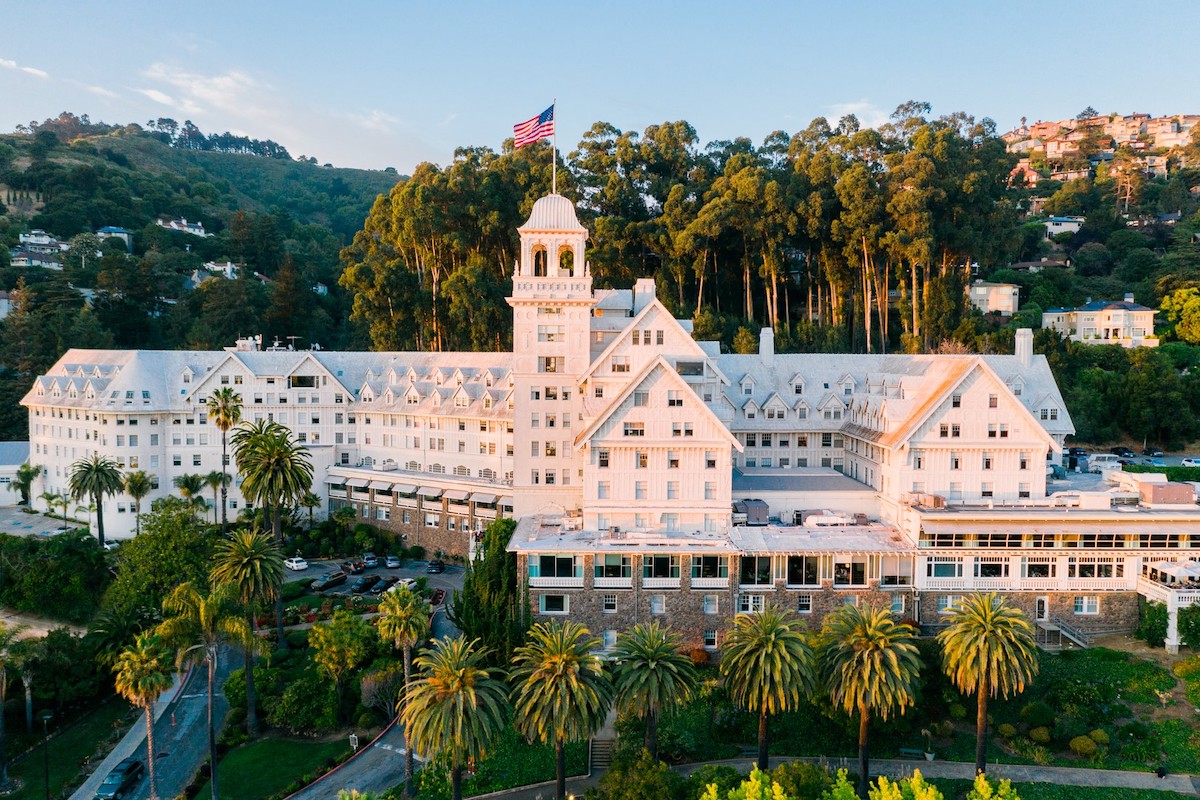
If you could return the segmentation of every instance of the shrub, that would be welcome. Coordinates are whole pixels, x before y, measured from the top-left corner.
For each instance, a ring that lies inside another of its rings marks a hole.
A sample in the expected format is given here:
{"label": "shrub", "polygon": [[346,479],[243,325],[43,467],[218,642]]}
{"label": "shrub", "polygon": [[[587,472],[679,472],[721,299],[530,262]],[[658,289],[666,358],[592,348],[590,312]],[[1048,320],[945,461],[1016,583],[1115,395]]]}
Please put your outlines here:
{"label": "shrub", "polygon": [[415,545],[408,548],[404,551],[404,557],[408,559],[418,561],[425,560],[426,552],[425,548],[419,545]]}
{"label": "shrub", "polygon": [[293,601],[298,599],[307,593],[310,585],[314,579],[305,579],[298,581],[284,583],[280,591],[282,598],[285,603]]}
{"label": "shrub", "polygon": [[693,647],[689,651],[689,656],[693,664],[700,665],[704,665],[708,663],[710,659],[710,655],[708,651],[702,648]]}
{"label": "shrub", "polygon": [[1049,729],[1043,725],[1029,730],[1029,737],[1033,742],[1044,745],[1049,743],[1051,740],[1051,735]]}
{"label": "shrub", "polygon": [[1020,718],[1032,728],[1048,727],[1054,724],[1056,717],[1056,712],[1050,705],[1042,701],[1035,701],[1023,707],[1020,713]]}
{"label": "shrub", "polygon": [[358,718],[357,722],[359,729],[366,729],[374,727],[377,722],[376,716],[373,712],[366,710],[361,713]]}
{"label": "shrub", "polygon": [[230,708],[245,708],[247,703],[246,698],[246,687],[245,672],[244,668],[239,668],[231,672],[222,688],[225,695],[228,701]]}
{"label": "shrub", "polygon": [[1168,624],[1168,613],[1165,604],[1140,599],[1139,608],[1139,624],[1134,637],[1144,640],[1150,647],[1162,647],[1165,643]]}
{"label": "shrub", "polygon": [[306,673],[286,686],[281,697],[269,709],[267,717],[269,724],[295,734],[309,735],[331,730],[336,726],[338,705],[333,686],[313,673]]}
{"label": "shrub", "polygon": [[300,630],[296,631],[291,631],[285,634],[285,638],[289,648],[296,649],[303,649],[307,647],[308,643],[309,630]]}
{"label": "shrub", "polygon": [[[729,791],[739,786],[743,778],[743,774],[733,767],[708,764],[701,767],[688,778],[682,796],[688,800],[698,798],[705,792],[708,785],[715,784],[718,790],[718,797],[726,797]],[[784,765],[780,765],[773,773],[777,772]]]}
{"label": "shrub", "polygon": [[1182,679],[1187,680],[1193,677],[1200,677],[1200,656],[1195,656],[1180,662],[1173,667],[1173,673],[1178,677]]}
{"label": "shrub", "polygon": [[1015,738],[1011,741],[1011,745],[1018,754],[1030,760],[1039,765],[1048,765],[1052,760],[1052,755],[1047,748],[1026,739]]}
{"label": "shrub", "polygon": [[937,730],[937,735],[942,738],[949,738],[954,736],[955,730],[953,723],[948,720],[944,720],[935,726]]}
{"label": "shrub", "polygon": [[1070,715],[1062,715],[1056,721],[1053,727],[1053,732],[1054,738],[1063,743],[1067,743],[1076,738],[1082,736],[1087,736],[1089,729],[1087,725],[1082,721],[1075,717]]}
{"label": "shrub", "polygon": [[815,764],[797,761],[793,761],[779,765],[770,772],[771,780],[780,785],[786,796],[803,800],[821,798],[832,784],[832,779],[825,769]]}
{"label": "shrub", "polygon": [[967,712],[965,707],[960,703],[954,702],[949,707],[949,712],[951,717],[956,720],[962,720],[966,718]]}
{"label": "shrub", "polygon": [[1002,738],[1009,739],[1016,735],[1017,731],[1016,727],[1009,723],[1003,723],[997,727],[997,732]]}
{"label": "shrub", "polygon": [[1107,732],[1102,729],[1097,729],[1090,732],[1088,735],[1097,745],[1108,745],[1110,742],[1110,738]]}
{"label": "shrub", "polygon": [[1096,753],[1097,747],[1096,742],[1087,736],[1078,736],[1070,740],[1069,746],[1072,751],[1083,757],[1090,757]]}

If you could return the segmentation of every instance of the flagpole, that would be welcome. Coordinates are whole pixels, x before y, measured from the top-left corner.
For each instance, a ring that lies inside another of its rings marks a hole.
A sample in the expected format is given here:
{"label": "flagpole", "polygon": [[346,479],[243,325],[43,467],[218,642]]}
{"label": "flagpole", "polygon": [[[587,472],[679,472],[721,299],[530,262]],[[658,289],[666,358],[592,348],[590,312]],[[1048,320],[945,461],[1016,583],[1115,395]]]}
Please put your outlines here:
{"label": "flagpole", "polygon": [[[557,119],[553,119],[555,124],[552,135],[552,194],[557,194],[556,181],[556,166],[557,162],[556,149],[556,141]],[[556,101],[555,97],[552,104],[553,116],[557,117]]]}

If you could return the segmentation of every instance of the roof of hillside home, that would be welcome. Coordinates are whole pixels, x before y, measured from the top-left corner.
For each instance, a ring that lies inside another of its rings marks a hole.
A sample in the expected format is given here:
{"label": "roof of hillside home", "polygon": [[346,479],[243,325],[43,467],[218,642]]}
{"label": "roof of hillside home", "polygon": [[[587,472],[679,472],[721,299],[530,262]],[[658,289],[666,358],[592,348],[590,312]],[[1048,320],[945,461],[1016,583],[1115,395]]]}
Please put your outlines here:
{"label": "roof of hillside home", "polygon": [[28,461],[30,446],[28,441],[10,441],[6,442],[0,442],[0,466],[13,466],[22,464]]}
{"label": "roof of hillside home", "polygon": [[1152,309],[1134,302],[1124,301],[1105,301],[1101,300],[1087,303],[1074,310],[1081,311],[1116,310],[1137,311],[1152,311]]}

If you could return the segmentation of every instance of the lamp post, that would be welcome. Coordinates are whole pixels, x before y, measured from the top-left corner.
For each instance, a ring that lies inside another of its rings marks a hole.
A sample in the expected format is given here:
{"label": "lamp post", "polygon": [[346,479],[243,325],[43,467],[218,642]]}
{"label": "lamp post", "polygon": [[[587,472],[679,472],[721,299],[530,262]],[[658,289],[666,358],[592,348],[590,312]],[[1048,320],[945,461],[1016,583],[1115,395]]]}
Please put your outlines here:
{"label": "lamp post", "polygon": [[40,716],[43,726],[44,737],[43,742],[44,766],[44,776],[45,796],[46,800],[50,800],[49,772],[48,749],[48,723],[53,716],[52,712],[44,709]]}

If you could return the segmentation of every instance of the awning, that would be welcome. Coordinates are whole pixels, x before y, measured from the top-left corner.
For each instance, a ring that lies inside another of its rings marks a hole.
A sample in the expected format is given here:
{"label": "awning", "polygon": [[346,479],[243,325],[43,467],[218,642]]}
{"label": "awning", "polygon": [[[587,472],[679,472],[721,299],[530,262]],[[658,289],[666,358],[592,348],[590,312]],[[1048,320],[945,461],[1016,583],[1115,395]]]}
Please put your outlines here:
{"label": "awning", "polygon": [[331,486],[342,486],[347,482],[347,478],[340,476],[327,476],[324,481],[325,484]]}
{"label": "awning", "polygon": [[470,492],[463,490],[449,490],[444,493],[444,497],[449,500],[455,502],[465,502],[470,495]]}
{"label": "awning", "polygon": [[499,504],[503,507],[512,508],[513,502],[513,498],[506,496],[499,499]]}
{"label": "awning", "polygon": [[394,492],[398,494],[403,494],[410,495],[416,493],[417,489],[417,486],[409,484],[395,484],[393,488]]}
{"label": "awning", "polygon": [[481,504],[488,505],[493,504],[497,501],[497,496],[493,494],[483,493],[473,493],[470,497],[471,501],[477,504]]}
{"label": "awning", "polygon": [[418,493],[423,497],[432,499],[440,497],[443,491],[440,487],[434,487],[423,486],[418,489]]}
{"label": "awning", "polygon": [[365,488],[370,484],[370,480],[365,478],[350,478],[346,480],[346,485],[355,488]]}
{"label": "awning", "polygon": [[370,490],[385,491],[390,490],[393,485],[390,481],[371,481],[369,485]]}

